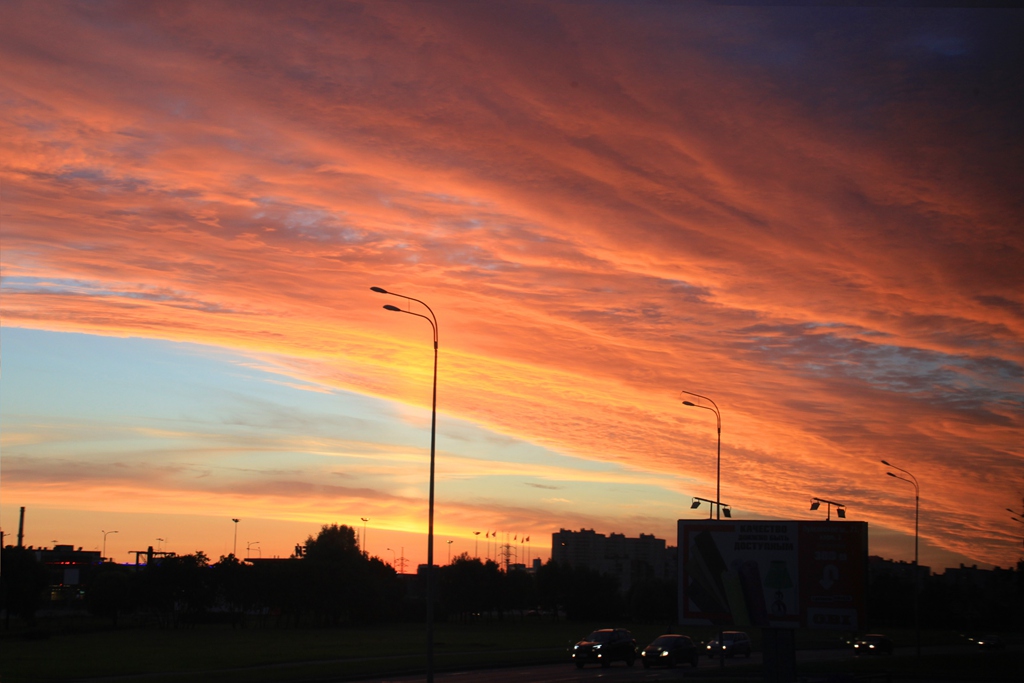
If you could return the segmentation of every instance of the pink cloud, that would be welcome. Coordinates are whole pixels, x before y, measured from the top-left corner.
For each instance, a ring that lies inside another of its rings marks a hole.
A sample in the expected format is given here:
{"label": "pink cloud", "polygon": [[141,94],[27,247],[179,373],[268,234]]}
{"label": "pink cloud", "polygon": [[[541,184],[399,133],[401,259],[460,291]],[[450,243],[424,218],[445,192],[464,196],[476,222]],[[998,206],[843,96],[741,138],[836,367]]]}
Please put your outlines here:
{"label": "pink cloud", "polygon": [[[679,405],[679,388],[713,394],[721,406],[729,502],[757,514],[798,514],[808,495],[856,495],[871,522],[908,531],[907,492],[892,486],[877,460],[887,458],[919,473],[929,513],[923,532],[933,544],[993,563],[1012,561],[1015,552],[985,511],[953,507],[964,495],[1015,502],[1020,462],[1022,336],[1019,201],[1006,179],[1020,176],[1019,138],[1009,128],[1021,102],[1001,99],[996,76],[978,97],[945,80],[910,27],[891,27],[877,46],[853,32],[831,45],[769,13],[700,8],[683,15],[622,16],[613,8],[476,7],[445,10],[417,5],[271,6],[194,3],[177,12],[116,2],[105,6],[63,5],[44,15],[23,4],[10,5],[1,47],[4,64],[4,318],[7,325],[196,341],[277,357],[296,377],[424,405],[429,377],[426,331],[379,310],[371,284],[429,299],[442,324],[442,410],[562,451],[653,471],[671,467],[695,474],[710,488],[713,424]],[[966,68],[992,57],[980,51],[961,58]],[[1002,34],[981,24],[977,36]]]}

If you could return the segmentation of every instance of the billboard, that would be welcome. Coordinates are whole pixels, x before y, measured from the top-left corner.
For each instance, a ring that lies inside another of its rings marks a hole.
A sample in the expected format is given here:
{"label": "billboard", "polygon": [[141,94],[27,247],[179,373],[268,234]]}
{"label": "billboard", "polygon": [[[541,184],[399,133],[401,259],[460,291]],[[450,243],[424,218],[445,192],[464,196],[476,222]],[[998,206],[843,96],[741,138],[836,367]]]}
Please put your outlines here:
{"label": "billboard", "polygon": [[867,522],[838,522],[766,520],[678,520],[679,581],[679,623],[685,625],[721,625],[784,628],[828,628],[855,631],[864,626],[867,577]]}

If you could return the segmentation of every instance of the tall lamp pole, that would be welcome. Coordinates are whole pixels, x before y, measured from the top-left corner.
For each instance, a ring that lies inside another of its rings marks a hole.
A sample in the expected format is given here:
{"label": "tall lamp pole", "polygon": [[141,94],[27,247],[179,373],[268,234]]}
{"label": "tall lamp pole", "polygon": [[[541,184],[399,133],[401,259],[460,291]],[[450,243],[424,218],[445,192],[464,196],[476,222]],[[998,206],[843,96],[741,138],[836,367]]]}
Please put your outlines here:
{"label": "tall lamp pole", "polygon": [[881,462],[888,467],[898,470],[908,476],[905,477],[892,472],[886,472],[887,475],[911,484],[915,487],[915,509],[914,578],[915,583],[914,598],[914,603],[916,638],[916,654],[919,666],[921,654],[921,635],[919,601],[920,586],[919,547],[919,500],[920,496],[919,485],[913,474],[906,470],[894,465],[883,459]]}
{"label": "tall lamp pole", "polygon": [[711,407],[703,405],[687,400],[682,401],[683,405],[711,410],[716,415],[718,441],[717,452],[716,495],[716,504],[717,512],[716,519],[721,520],[721,497],[720,484],[721,462],[721,421],[720,412],[714,401],[704,396],[683,390],[681,393],[701,399],[705,400],[711,403]]}
{"label": "tall lamp pole", "polygon": [[368,551],[368,545],[366,539],[366,525],[369,520],[369,518],[360,517],[363,522],[363,534],[362,543],[364,547],[362,549],[365,556],[369,558]]}
{"label": "tall lamp pole", "polygon": [[234,541],[232,557],[237,558],[237,526],[240,520],[239,518],[232,518],[232,522],[234,523]]}
{"label": "tall lamp pole", "polygon": [[116,530],[108,531],[100,530],[103,535],[103,550],[101,559],[104,561],[106,560],[106,538],[108,534],[117,533],[119,532]]}
{"label": "tall lamp pole", "polygon": [[378,293],[395,296],[422,305],[428,312],[429,316],[388,304],[384,306],[385,310],[410,314],[427,320],[432,327],[434,356],[430,455],[429,478],[428,525],[428,547],[427,551],[428,567],[426,596],[427,638],[427,683],[433,683],[434,625],[433,603],[434,583],[433,539],[434,533],[434,500],[436,423],[438,344],[438,324],[432,309],[424,302],[415,298],[399,294],[375,286],[370,289]]}

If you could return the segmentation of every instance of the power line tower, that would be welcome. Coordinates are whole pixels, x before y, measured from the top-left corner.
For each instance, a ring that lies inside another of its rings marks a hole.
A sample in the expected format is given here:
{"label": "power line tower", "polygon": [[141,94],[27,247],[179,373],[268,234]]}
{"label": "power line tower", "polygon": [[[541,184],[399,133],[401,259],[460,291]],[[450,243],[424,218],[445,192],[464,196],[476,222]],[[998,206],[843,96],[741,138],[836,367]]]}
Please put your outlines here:
{"label": "power line tower", "polygon": [[504,562],[506,574],[509,570],[509,567],[513,559],[516,559],[517,551],[514,543],[509,543],[508,533],[505,531],[505,543],[501,545],[500,552],[500,557]]}

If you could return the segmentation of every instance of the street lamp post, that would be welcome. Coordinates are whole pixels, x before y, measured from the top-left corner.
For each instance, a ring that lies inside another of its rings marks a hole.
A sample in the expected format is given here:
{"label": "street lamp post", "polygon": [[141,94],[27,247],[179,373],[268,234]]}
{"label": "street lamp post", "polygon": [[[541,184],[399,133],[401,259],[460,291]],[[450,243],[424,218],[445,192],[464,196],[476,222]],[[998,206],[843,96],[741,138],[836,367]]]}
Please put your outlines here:
{"label": "street lamp post", "polygon": [[914,603],[916,638],[916,655],[920,667],[921,646],[920,609],[919,611],[920,591],[919,542],[919,501],[920,495],[919,484],[913,474],[906,470],[894,465],[883,459],[882,464],[902,472],[908,476],[906,477],[888,471],[887,475],[911,484],[915,487],[915,501],[914,574]]}
{"label": "street lamp post", "polygon": [[103,550],[101,560],[106,561],[106,538],[108,534],[115,534],[119,532],[116,530],[108,531],[100,530],[103,535]]}
{"label": "street lamp post", "polygon": [[[251,550],[253,546],[255,546],[261,542],[259,541],[250,541],[246,543],[247,547],[247,559],[249,559],[251,554]],[[261,550],[258,548],[257,546],[257,550]]]}
{"label": "street lamp post", "polygon": [[447,564],[451,565],[451,546],[453,542],[454,541],[450,539],[446,541],[446,542],[448,546],[448,559]]}
{"label": "street lamp post", "polygon": [[428,530],[428,546],[427,553],[428,565],[426,599],[427,635],[427,683],[433,683],[433,663],[434,645],[433,641],[434,621],[433,607],[434,575],[433,551],[435,458],[437,386],[438,344],[438,324],[432,309],[423,301],[374,286],[371,290],[378,293],[395,296],[422,305],[428,312],[429,316],[402,309],[389,304],[384,306],[386,310],[410,314],[427,320],[432,327],[434,356],[433,373],[431,432],[429,477]]}
{"label": "street lamp post", "polygon": [[[1018,512],[1010,508],[1006,508],[1006,511],[1011,513],[1010,518],[1014,521],[1024,524],[1024,512]],[[1024,501],[1022,501],[1022,510],[1024,510]],[[1024,547],[1024,539],[1022,539],[1022,547]],[[1014,515],[1021,515],[1019,517]]]}
{"label": "street lamp post", "polygon": [[361,517],[363,524],[363,536],[362,541],[363,547],[362,549],[365,556],[368,557],[368,547],[366,539],[366,525],[370,518]]}
{"label": "street lamp post", "polygon": [[386,548],[386,550],[392,552],[393,557],[393,561],[392,566],[394,568],[397,561],[396,554],[394,550],[390,548]]}
{"label": "street lamp post", "polygon": [[232,522],[234,523],[234,542],[232,556],[237,559],[237,526],[240,520],[239,518],[232,518]]}
{"label": "street lamp post", "polygon": [[683,405],[711,410],[716,415],[718,441],[717,450],[716,494],[716,500],[718,512],[716,518],[721,520],[721,494],[720,485],[721,463],[721,418],[719,409],[713,400],[704,396],[683,390],[681,393],[701,399],[703,399],[711,403],[711,407],[692,402],[688,400],[682,401]]}

